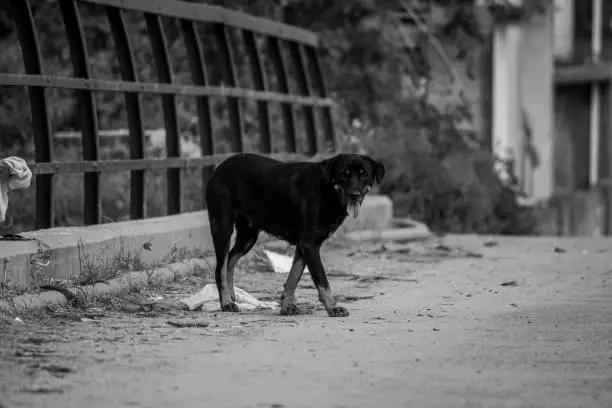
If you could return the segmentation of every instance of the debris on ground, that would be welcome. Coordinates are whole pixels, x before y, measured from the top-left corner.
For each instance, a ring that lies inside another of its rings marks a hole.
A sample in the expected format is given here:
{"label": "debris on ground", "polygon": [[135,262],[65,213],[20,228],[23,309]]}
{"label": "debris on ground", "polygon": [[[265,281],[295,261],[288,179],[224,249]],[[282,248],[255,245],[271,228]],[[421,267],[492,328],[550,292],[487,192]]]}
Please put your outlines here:
{"label": "debris on ground", "polygon": [[128,295],[121,297],[117,296],[116,300],[118,303],[119,309],[125,312],[132,313],[145,312],[149,312],[153,310],[155,302],[144,298],[132,295]]}
{"label": "debris on ground", "polygon": [[204,328],[209,327],[210,323],[206,321],[189,319],[176,319],[172,320],[169,320],[166,322],[170,325],[181,328]]}
{"label": "debris on ground", "polygon": [[556,246],[555,248],[554,246],[554,252],[559,253],[566,253],[566,250],[560,247]]}
{"label": "debris on ground", "polygon": [[508,281],[501,283],[501,286],[508,287],[514,287],[518,286],[518,285],[517,281],[513,280],[512,281]]}
{"label": "debris on ground", "polygon": [[[293,260],[293,258],[289,256],[280,254],[263,248],[263,252],[266,256],[273,269],[274,273],[280,274],[284,274],[289,273]],[[307,266],[304,270],[304,273],[308,273],[308,269]]]}
{"label": "debris on ground", "polygon": [[76,307],[57,305],[49,305],[45,308],[51,317],[67,319],[77,321],[85,321],[96,320],[107,316],[107,313],[101,308],[95,305]]}
{"label": "debris on ground", "polygon": [[437,244],[433,249],[437,251],[445,252],[452,256],[460,257],[462,256],[470,258],[482,258],[483,256],[482,254],[471,251],[461,248],[453,248],[443,244]]}
{"label": "debris on ground", "polygon": [[482,258],[483,254],[465,249],[460,247],[453,247],[438,242],[432,245],[432,243],[417,243],[413,242],[409,243],[397,242],[390,241],[390,242],[371,244],[364,244],[354,251],[348,253],[347,257],[354,257],[358,255],[366,256],[377,255],[384,257],[391,257],[398,259],[398,255],[403,259],[411,261],[430,261],[436,258],[456,257],[457,258],[463,257],[470,258]]}
{"label": "debris on ground", "polygon": [[[204,288],[195,294],[184,299],[181,299],[180,302],[187,306],[188,310],[192,311],[201,308],[208,311],[218,311],[220,308],[218,290],[216,284],[207,284]],[[236,303],[240,311],[248,311],[258,309],[275,309],[280,305],[275,301],[260,301],[244,290],[238,287],[235,287]]]}

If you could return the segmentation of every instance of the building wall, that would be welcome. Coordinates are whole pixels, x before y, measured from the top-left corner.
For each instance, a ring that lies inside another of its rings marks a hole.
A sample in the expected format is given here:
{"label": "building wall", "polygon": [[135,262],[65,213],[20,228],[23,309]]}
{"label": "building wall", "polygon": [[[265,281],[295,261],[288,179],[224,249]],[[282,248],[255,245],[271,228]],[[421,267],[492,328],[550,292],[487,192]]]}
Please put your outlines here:
{"label": "building wall", "polygon": [[[515,162],[515,172],[525,192],[537,199],[548,199],[553,193],[554,140],[553,125],[554,101],[553,96],[554,67],[553,52],[553,14],[549,13],[532,21],[516,25],[501,25],[495,29],[493,47],[493,148],[500,157],[514,156]],[[533,160],[533,155],[528,154],[529,150],[535,152],[538,160]]]}
{"label": "building wall", "polygon": [[523,156],[523,164],[524,186],[527,192],[537,198],[548,198],[553,194],[554,142],[553,119],[554,105],[554,79],[553,38],[553,17],[551,13],[546,16],[522,25],[522,35],[519,54],[520,76],[520,92],[519,101],[532,131],[532,142],[540,162],[536,168],[526,155]]}

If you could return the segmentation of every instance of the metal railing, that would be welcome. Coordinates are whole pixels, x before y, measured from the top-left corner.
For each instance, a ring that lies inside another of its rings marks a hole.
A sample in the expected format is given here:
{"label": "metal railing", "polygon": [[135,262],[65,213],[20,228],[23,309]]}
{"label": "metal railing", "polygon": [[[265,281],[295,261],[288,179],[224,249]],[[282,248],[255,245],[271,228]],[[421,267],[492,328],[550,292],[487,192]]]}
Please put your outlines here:
{"label": "metal railing", "polygon": [[[229,114],[231,152],[243,152],[244,127],[240,99],[257,100],[257,115],[260,131],[259,152],[271,155],[272,126],[269,108],[269,102],[280,103],[287,157],[304,157],[295,150],[297,129],[294,107],[302,108],[307,145],[306,155],[315,155],[319,150],[319,140],[334,148],[335,138],[331,114],[331,101],[327,96],[317,52],[318,37],[310,31],[214,6],[170,0],[58,0],[70,48],[73,71],[73,77],[49,76],[43,72],[40,46],[31,6],[31,0],[8,0],[23,55],[25,74],[0,73],[0,86],[26,86],[29,92],[35,153],[31,169],[36,176],[36,229],[53,227],[53,178],[55,174],[84,173],[83,221],[86,226],[101,222],[101,194],[100,173],[112,171],[130,171],[130,218],[135,219],[145,218],[145,171],[151,169],[166,169],[167,186],[166,209],[168,215],[181,213],[181,168],[201,168],[204,182],[209,175],[212,166],[229,156],[213,154],[213,114],[209,97],[224,97]],[[79,112],[82,141],[82,161],[55,162],[52,155],[53,142],[45,90],[52,87],[74,90]],[[104,7],[120,65],[121,81],[92,78],[78,3],[88,3]],[[129,134],[130,158],[125,160],[100,160],[100,141],[94,92],[119,92],[124,94]],[[124,15],[125,10],[143,13],[157,71],[157,83],[139,81]],[[166,136],[166,159],[145,158],[145,141],[140,93],[156,94],[161,98]],[[191,96],[196,98],[196,111],[202,158],[181,158],[176,96]],[[172,66],[162,23],[161,17],[178,19],[186,50],[193,86],[173,83]],[[196,23],[211,25],[218,55],[214,62],[219,65],[224,86],[210,86],[207,63]],[[237,83],[236,50],[228,28],[238,29],[242,36],[254,89],[240,88]],[[264,36],[270,62],[277,77],[279,92],[270,91],[264,70],[263,56],[256,44],[255,34]],[[288,63],[292,63],[295,68],[299,94],[290,93]],[[321,109],[322,135],[317,134],[315,109]]]}

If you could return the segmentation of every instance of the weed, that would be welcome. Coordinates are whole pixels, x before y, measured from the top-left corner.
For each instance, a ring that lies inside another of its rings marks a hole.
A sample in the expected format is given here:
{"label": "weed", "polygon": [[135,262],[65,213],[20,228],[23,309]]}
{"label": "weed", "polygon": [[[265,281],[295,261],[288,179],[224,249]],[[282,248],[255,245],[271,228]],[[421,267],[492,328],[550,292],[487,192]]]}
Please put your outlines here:
{"label": "weed", "polygon": [[130,251],[126,248],[125,241],[122,237],[119,243],[119,253],[112,260],[104,255],[108,248],[100,248],[96,254],[92,255],[86,252],[84,243],[81,241],[77,244],[79,253],[80,273],[71,277],[71,283],[75,285],[82,286],[91,285],[102,282],[106,282],[119,276],[123,273],[130,271],[146,270],[152,267],[143,263],[141,255],[143,249],[147,249],[146,243],[136,251]]}
{"label": "weed", "polygon": [[161,275],[157,270],[157,268],[151,268],[146,270],[145,271],[146,277],[145,286],[148,288],[160,288],[163,284],[163,279]]}
{"label": "weed", "polygon": [[166,256],[162,261],[165,264],[169,264],[182,261],[193,258],[199,258],[203,259],[213,255],[212,249],[206,249],[182,247],[178,247],[174,244]]}
{"label": "weed", "polygon": [[14,316],[18,316],[18,308],[14,302],[14,298],[25,294],[31,292],[31,289],[25,286],[14,283],[9,281],[0,282],[0,300],[7,302],[7,308],[0,308],[0,324],[4,321],[8,322],[13,320]]}
{"label": "weed", "polygon": [[208,264],[206,268],[195,265],[194,267],[194,271],[193,275],[200,278],[207,279],[211,278],[213,269],[212,265]]}
{"label": "weed", "polygon": [[5,300],[28,293],[32,290],[27,287],[10,281],[6,281],[4,282],[0,282],[0,299]]}
{"label": "weed", "polygon": [[[120,258],[113,260],[108,260],[103,254],[101,249],[94,255],[87,253],[85,249],[85,243],[80,239],[77,245],[79,260],[79,272],[71,276],[70,281],[73,285],[80,286],[85,286],[107,281],[118,276],[121,271],[118,267]],[[121,245],[120,256],[123,254],[123,245]]]}
{"label": "weed", "polygon": [[43,285],[49,282],[50,278],[51,259],[52,253],[51,248],[47,245],[40,241],[38,241],[37,248],[37,252],[35,255],[31,255],[30,260],[30,267],[31,289],[38,290]]}

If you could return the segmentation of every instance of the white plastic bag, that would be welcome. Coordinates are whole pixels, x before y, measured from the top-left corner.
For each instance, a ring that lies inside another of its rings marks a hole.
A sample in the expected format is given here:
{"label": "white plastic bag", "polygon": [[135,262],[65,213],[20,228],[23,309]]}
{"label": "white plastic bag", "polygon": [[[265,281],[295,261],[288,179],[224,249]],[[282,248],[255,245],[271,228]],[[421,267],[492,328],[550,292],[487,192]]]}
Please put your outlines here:
{"label": "white plastic bag", "polygon": [[[289,272],[292,266],[293,258],[285,255],[279,254],[275,252],[265,249],[263,251],[267,257],[271,264],[275,273],[280,274],[290,273]],[[303,273],[308,273],[308,269],[306,266]]]}
{"label": "white plastic bag", "polygon": [[[180,301],[187,306],[189,310],[195,310],[201,306],[203,310],[210,311],[216,311],[220,310],[218,290],[216,284],[208,284],[197,293]],[[240,288],[235,287],[236,303],[240,311],[247,311],[257,309],[276,309],[279,305],[276,301],[260,301],[247,292]]]}

